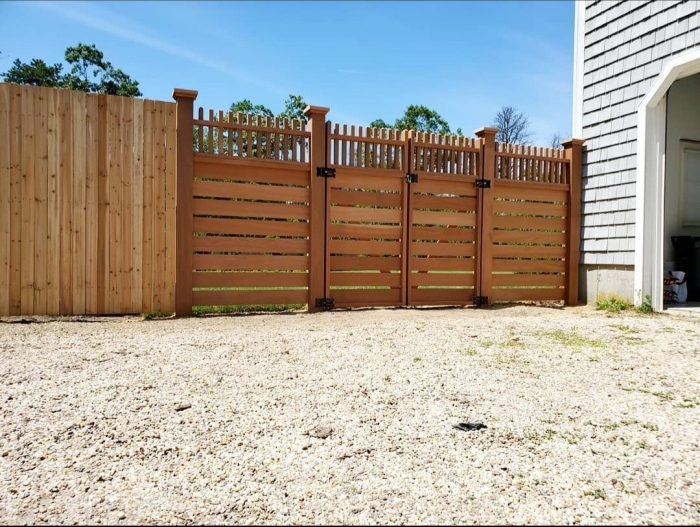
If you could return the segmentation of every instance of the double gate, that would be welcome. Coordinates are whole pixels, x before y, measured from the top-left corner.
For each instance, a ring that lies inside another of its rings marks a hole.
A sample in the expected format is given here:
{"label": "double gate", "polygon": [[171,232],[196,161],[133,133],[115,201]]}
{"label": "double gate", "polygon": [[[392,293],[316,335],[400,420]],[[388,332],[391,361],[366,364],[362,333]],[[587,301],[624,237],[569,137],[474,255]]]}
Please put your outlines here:
{"label": "double gate", "polygon": [[487,305],[495,301],[558,300],[576,303],[578,252],[578,209],[572,185],[572,144],[565,150],[535,149],[495,144],[493,129],[481,129],[477,139],[333,125],[325,120],[325,108],[309,108],[309,123],[219,113],[194,120],[195,138],[192,186],[191,306],[307,304],[310,310],[376,306]]}
{"label": "double gate", "polygon": [[405,134],[397,138],[374,137],[369,149],[365,147],[358,156],[345,155],[356,136],[340,133],[337,129],[327,134],[329,165],[327,170],[318,172],[325,176],[326,220],[324,296],[318,306],[335,307],[446,305],[472,305],[475,296],[479,296],[476,277],[480,237],[477,204],[482,190],[478,189],[480,140],[466,139],[435,152],[423,137]]}

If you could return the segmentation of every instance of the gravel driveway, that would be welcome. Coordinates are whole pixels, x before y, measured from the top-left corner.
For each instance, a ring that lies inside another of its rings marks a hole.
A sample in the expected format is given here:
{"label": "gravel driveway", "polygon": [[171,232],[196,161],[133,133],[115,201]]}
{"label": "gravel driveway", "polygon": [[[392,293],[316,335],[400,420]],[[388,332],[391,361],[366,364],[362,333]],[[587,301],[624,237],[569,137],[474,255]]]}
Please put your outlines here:
{"label": "gravel driveway", "polygon": [[[694,524],[700,523],[700,326],[697,318],[607,314],[585,307],[562,309],[516,306],[490,310],[454,309],[411,309],[218,317],[146,321],[133,317],[0,325],[0,522],[6,524],[249,523],[262,524],[571,523]],[[461,432],[453,424],[482,421],[487,428]]]}

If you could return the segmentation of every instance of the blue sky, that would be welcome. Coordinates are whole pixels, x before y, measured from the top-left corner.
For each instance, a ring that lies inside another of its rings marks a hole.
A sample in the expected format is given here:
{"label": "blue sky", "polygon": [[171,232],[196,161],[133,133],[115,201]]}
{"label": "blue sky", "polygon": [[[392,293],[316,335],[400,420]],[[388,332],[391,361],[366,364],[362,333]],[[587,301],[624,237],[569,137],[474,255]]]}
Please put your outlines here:
{"label": "blue sky", "polygon": [[62,62],[65,49],[80,42],[98,45],[107,60],[139,81],[144,97],[170,101],[173,87],[199,90],[196,106],[226,110],[232,102],[246,98],[280,112],[289,93],[302,94],[308,104],[331,107],[329,118],[335,122],[364,126],[377,117],[392,123],[411,104],[422,104],[440,113],[454,129],[461,127],[468,136],[478,127],[490,125],[498,109],[509,104],[528,114],[537,144],[544,145],[555,131],[571,136],[574,5],[573,1],[409,2],[291,2],[5,2],[0,2],[0,49],[0,71],[6,71],[16,57],[25,62],[38,57],[50,63]]}

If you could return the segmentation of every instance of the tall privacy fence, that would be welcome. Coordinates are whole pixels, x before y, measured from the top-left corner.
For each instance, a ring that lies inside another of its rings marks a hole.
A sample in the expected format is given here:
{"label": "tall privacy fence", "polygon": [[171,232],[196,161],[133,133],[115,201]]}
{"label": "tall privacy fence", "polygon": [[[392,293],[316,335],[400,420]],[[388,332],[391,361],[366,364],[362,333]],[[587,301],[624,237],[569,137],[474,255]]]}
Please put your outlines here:
{"label": "tall privacy fence", "polygon": [[340,307],[446,305],[487,305],[498,301],[549,300],[577,303],[580,217],[580,140],[568,140],[562,150],[497,144],[494,129],[484,128],[471,138],[343,125],[326,121],[327,108],[308,107],[307,122],[193,108],[197,91],[174,90],[176,103],[131,99],[0,83],[0,135],[8,140],[0,141],[0,314],[90,314],[168,312],[187,315],[200,306],[261,305],[307,305],[310,311]]}

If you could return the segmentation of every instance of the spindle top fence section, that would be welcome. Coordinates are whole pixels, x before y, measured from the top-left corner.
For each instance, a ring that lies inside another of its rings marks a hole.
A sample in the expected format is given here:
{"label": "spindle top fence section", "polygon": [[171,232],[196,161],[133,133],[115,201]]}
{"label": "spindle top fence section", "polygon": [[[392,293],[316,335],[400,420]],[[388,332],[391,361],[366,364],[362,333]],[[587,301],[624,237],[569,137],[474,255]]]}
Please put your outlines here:
{"label": "spindle top fence section", "polygon": [[310,133],[306,128],[306,122],[302,120],[238,113],[209,110],[207,120],[204,115],[204,110],[201,106],[198,110],[198,116],[194,121],[194,139],[193,144],[195,155],[209,155],[224,156],[235,159],[260,160],[269,160],[307,164],[309,160],[308,156]]}

